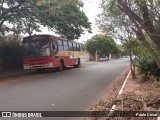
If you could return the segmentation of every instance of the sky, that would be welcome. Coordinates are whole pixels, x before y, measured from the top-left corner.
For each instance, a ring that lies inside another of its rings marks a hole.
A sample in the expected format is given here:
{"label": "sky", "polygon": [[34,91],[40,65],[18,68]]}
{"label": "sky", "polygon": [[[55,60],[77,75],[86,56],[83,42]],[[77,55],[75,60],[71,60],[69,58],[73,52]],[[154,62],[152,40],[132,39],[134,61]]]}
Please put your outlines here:
{"label": "sky", "polygon": [[88,18],[89,18],[89,20],[92,24],[92,34],[86,33],[81,36],[79,40],[82,41],[87,41],[85,40],[89,39],[94,35],[99,33],[99,31],[95,23],[96,16],[101,13],[101,9],[99,8],[101,1],[102,0],[83,0],[84,4],[83,10]]}
{"label": "sky", "polygon": [[[82,42],[87,41],[87,39],[89,39],[94,35],[99,33],[98,30],[97,26],[95,24],[95,19],[97,15],[101,13],[101,9],[99,8],[101,1],[102,0],[82,0],[84,3],[84,5],[82,9],[88,18],[90,23],[91,21],[92,25],[92,32],[91,34],[89,33],[82,34],[80,38],[77,40]],[[33,34],[43,34],[41,33],[45,34],[49,34],[56,35],[55,33],[51,31],[46,28],[43,28],[42,26],[42,32],[40,33],[36,33],[36,32]]]}

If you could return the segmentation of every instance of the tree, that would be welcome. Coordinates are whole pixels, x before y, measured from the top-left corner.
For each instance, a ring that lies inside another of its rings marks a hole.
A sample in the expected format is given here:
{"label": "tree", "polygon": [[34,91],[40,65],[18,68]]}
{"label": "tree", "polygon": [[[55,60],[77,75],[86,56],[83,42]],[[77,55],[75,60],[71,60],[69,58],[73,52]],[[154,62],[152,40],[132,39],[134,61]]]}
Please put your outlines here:
{"label": "tree", "polygon": [[28,16],[30,17],[25,17],[17,20],[14,24],[16,27],[16,29],[13,27],[14,30],[11,29],[12,32],[13,30],[13,33],[18,32],[19,34],[22,33],[30,35],[29,36],[33,35],[33,33],[34,31],[39,32],[41,32],[40,28],[40,24],[39,20],[35,19],[35,17],[33,16]]}
{"label": "tree", "polygon": [[130,67],[132,78],[136,78],[135,70],[136,64],[136,57],[133,57],[138,55],[138,49],[137,51],[138,47],[142,44],[137,40],[139,39],[135,39],[131,38],[129,39],[128,39],[122,42],[123,44],[124,49],[126,49],[126,52],[127,50],[129,57],[130,55]]}
{"label": "tree", "polygon": [[109,56],[109,54],[117,53],[118,48],[117,48],[116,44],[113,39],[109,36],[100,34],[96,34],[98,35],[93,36],[91,39],[87,40],[86,46],[86,50],[92,55],[93,55],[97,52],[101,55],[105,55]]}
{"label": "tree", "polygon": [[157,79],[157,81],[159,76],[160,78],[160,69],[158,69],[158,67],[156,63],[153,58],[152,58],[150,54],[147,50],[148,49],[146,49],[141,45],[139,46],[138,47],[138,51],[141,51],[137,53],[138,58],[136,62],[137,63],[137,67],[140,73],[144,74],[144,80],[147,80],[150,75],[154,75]]}
{"label": "tree", "polygon": [[88,19],[84,12],[79,9],[81,8],[74,4],[68,4],[70,5],[66,5],[62,11],[60,13],[50,17],[49,21],[53,21],[49,24],[49,26],[52,30],[56,30],[55,32],[60,35],[66,38],[71,39],[77,39],[84,33],[85,29],[86,31],[91,33],[91,24],[92,23],[88,22]]}
{"label": "tree", "polygon": [[42,25],[50,28],[61,35],[70,39],[75,39],[79,38],[82,33],[86,30],[88,31],[86,32],[91,32],[91,23],[88,22],[88,19],[84,13],[80,9],[83,5],[83,3],[79,0],[67,0],[69,1],[63,0],[35,0],[37,1],[29,0],[11,0],[13,1],[7,0],[3,0],[0,4],[0,14],[1,12],[0,19],[0,34],[5,34],[5,32],[13,31],[13,27],[9,27],[13,25],[17,26],[17,31],[21,30],[21,32],[27,33],[31,35],[33,31],[40,31],[39,26]]}
{"label": "tree", "polygon": [[[150,1],[144,0],[140,0],[142,1],[136,0],[131,1],[129,0],[112,0],[106,1],[108,0],[103,0],[102,6],[103,10],[103,12],[99,17],[98,23],[100,23],[100,28],[107,31],[114,35],[119,32],[122,38],[122,34],[123,36],[123,40],[125,40],[124,38],[129,38],[130,34],[133,36],[138,38],[150,53],[156,62],[160,70],[160,58],[158,58],[158,54],[155,50],[156,48],[160,53],[160,35],[159,37],[160,30],[158,26],[160,25],[160,5],[158,1],[156,0],[155,1],[149,0]],[[150,38],[152,42],[149,42],[148,39],[145,34]],[[154,45],[155,49],[153,49],[152,45],[153,47]],[[127,34],[124,33],[126,32]]]}
{"label": "tree", "polygon": [[[137,29],[139,29],[139,27],[145,31],[147,31],[146,32],[152,40],[157,46],[157,47],[160,51],[160,43],[159,38],[160,40],[159,32],[160,32],[159,28],[157,30],[157,24],[159,27],[160,14],[160,4],[157,0],[153,1],[143,0],[140,1],[136,0],[132,1],[134,2],[134,5],[130,4],[130,2],[128,1],[117,0],[118,6],[121,10],[122,11],[127,15],[134,24]],[[137,10],[135,13],[134,10]],[[133,10],[131,9],[133,6]],[[138,11],[139,13],[139,14],[137,13]]]}
{"label": "tree", "polygon": [[11,0],[13,1],[7,0],[1,0],[0,5],[0,9],[1,7],[0,11],[1,15],[0,16],[0,33],[3,33],[4,34],[6,29],[9,30],[9,26],[6,24],[10,23],[14,23],[14,22],[16,18],[16,17],[24,15],[28,13],[32,13],[34,10],[33,6],[30,5],[34,5],[30,3],[32,3],[31,0],[25,1],[27,0]]}

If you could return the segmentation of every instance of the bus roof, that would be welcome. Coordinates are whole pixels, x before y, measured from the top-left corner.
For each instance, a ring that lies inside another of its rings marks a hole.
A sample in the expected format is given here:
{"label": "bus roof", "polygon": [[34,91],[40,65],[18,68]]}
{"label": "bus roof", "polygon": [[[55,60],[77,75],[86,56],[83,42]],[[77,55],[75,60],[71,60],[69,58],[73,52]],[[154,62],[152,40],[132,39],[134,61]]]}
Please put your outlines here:
{"label": "bus roof", "polygon": [[22,39],[27,39],[35,37],[49,37],[50,38],[64,40],[69,41],[73,41],[75,40],[70,40],[65,38],[52,35],[46,34],[41,34],[37,35],[34,35],[25,37]]}

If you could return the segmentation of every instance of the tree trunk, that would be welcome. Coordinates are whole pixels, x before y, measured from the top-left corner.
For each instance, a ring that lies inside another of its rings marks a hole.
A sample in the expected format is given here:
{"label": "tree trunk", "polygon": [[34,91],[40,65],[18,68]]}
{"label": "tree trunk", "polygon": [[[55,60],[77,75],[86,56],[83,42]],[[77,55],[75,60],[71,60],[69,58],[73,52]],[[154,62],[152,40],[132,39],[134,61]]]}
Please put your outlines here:
{"label": "tree trunk", "polygon": [[[117,0],[119,5],[118,7],[129,17],[136,27],[138,31],[135,30],[136,33],[139,40],[141,40],[143,44],[150,53],[152,57],[156,62],[159,69],[160,69],[160,61],[158,57],[150,45],[147,41],[142,31],[142,27],[146,30],[144,27],[144,25],[143,25],[145,21],[144,21],[130,9],[127,5],[126,1],[124,2],[121,0]],[[154,35],[151,31],[149,32],[147,31],[148,34],[155,43],[155,39],[158,40],[160,39],[160,38],[156,37],[158,36],[152,36]],[[157,44],[159,51],[160,49],[160,44]],[[149,34],[150,33],[152,34]]]}
{"label": "tree trunk", "polygon": [[131,48],[129,48],[129,52],[130,60],[130,67],[132,78],[133,79],[137,78],[136,77],[135,70],[135,66],[133,62],[131,50]]}
{"label": "tree trunk", "polygon": [[118,0],[117,0],[119,5],[118,7],[128,16],[135,25],[137,24],[141,26],[141,30],[143,28],[147,33],[150,37],[153,42],[154,42],[157,47],[160,53],[160,36],[155,29],[152,23],[149,18],[148,8],[147,10],[146,6],[144,6],[142,11],[143,13],[143,18],[145,19],[142,19],[130,9],[127,5],[126,1]]}
{"label": "tree trunk", "polygon": [[160,69],[160,61],[157,54],[156,54],[150,45],[147,41],[141,29],[140,28],[137,32],[137,36],[139,40],[141,40],[143,44],[150,53],[152,57],[155,61],[156,62],[159,69]]}
{"label": "tree trunk", "polygon": [[148,34],[152,40],[157,46],[159,51],[160,51],[160,36],[156,30],[152,22],[151,21],[150,15],[148,9],[146,2],[147,1],[143,1],[145,2],[143,6],[141,12],[142,10],[143,18],[144,22],[142,23],[138,23],[142,25],[140,26],[143,26],[145,30]]}

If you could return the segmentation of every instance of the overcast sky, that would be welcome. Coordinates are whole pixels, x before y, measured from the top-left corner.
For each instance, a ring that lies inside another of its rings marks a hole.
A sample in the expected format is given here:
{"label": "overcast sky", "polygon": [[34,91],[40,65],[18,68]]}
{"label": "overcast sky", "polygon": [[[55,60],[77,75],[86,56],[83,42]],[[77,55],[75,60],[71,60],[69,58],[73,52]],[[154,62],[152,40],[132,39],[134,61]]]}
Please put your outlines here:
{"label": "overcast sky", "polygon": [[[78,41],[87,41],[85,40],[89,39],[94,35],[98,33],[98,30],[96,25],[95,24],[95,19],[98,14],[101,13],[101,9],[99,8],[101,1],[102,0],[82,0],[84,3],[83,11],[84,11],[86,15],[89,19],[89,20],[92,24],[92,34],[86,33],[81,35],[81,36]],[[42,32],[40,33],[37,33],[36,32],[33,34],[41,34],[41,33],[43,34],[48,34],[57,35],[53,33],[55,32],[50,31],[46,28],[42,28]]]}
{"label": "overcast sky", "polygon": [[92,24],[92,34],[86,33],[80,37],[82,38],[78,39],[81,41],[87,41],[85,40],[89,39],[94,35],[98,33],[98,29],[96,25],[95,24],[95,19],[97,15],[101,13],[101,9],[99,8],[101,1],[102,0],[83,0],[84,4],[83,10],[88,18],[89,18],[89,20]]}

